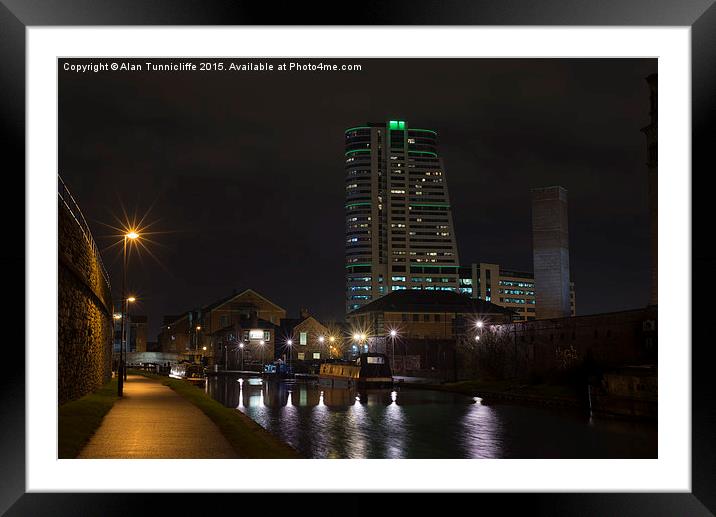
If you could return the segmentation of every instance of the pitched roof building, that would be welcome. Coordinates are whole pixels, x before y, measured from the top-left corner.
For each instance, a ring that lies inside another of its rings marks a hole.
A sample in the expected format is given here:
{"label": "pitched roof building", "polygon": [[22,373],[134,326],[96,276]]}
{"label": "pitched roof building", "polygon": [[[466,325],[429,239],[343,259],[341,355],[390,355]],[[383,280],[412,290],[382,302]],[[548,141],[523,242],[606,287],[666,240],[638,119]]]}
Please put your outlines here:
{"label": "pitched roof building", "polygon": [[511,310],[483,300],[474,299],[467,295],[448,291],[402,290],[393,292],[371,302],[347,315],[348,322],[357,334],[369,336],[389,336],[391,330],[395,330],[403,338],[429,339],[427,338],[448,339],[454,338],[462,332],[466,323],[480,320],[486,322],[510,322],[515,313]]}

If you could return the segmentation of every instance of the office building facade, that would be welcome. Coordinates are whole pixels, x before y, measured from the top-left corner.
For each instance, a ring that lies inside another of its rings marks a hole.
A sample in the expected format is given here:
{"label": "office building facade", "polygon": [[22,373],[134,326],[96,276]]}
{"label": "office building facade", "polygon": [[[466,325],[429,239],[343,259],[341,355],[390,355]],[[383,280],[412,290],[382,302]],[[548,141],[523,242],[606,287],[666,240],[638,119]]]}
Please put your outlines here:
{"label": "office building facade", "polygon": [[[486,301],[515,311],[514,321],[531,321],[536,319],[537,309],[537,301],[534,274],[530,272],[505,269],[498,264],[488,263],[474,263],[469,266],[464,266],[459,269],[459,292],[468,295],[473,298]],[[574,283],[569,281],[570,316],[576,316],[576,304]]]}
{"label": "office building facade", "polygon": [[351,312],[390,292],[411,289],[457,291],[459,261],[445,172],[439,153],[436,131],[430,129],[410,128],[406,122],[394,120],[349,128],[345,131],[346,223],[345,261],[346,277],[346,312]]}

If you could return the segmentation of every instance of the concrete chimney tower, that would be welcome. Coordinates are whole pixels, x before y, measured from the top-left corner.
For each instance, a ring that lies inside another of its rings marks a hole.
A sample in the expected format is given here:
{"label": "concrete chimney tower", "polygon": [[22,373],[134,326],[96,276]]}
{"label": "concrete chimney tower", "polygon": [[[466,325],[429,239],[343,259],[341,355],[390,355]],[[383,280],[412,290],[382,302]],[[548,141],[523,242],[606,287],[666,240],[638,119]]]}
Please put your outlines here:
{"label": "concrete chimney tower", "polygon": [[570,282],[568,228],[568,213],[567,190],[559,186],[532,189],[533,266],[534,266],[536,319],[569,317],[571,313],[570,304]]}

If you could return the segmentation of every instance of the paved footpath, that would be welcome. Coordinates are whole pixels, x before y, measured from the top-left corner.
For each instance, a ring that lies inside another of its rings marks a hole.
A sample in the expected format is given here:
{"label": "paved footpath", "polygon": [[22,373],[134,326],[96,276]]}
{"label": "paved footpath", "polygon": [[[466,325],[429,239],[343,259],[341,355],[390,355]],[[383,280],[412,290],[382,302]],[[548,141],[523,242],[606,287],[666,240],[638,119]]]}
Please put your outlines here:
{"label": "paved footpath", "polygon": [[99,428],[79,454],[79,458],[237,458],[236,453],[214,423],[198,408],[158,381],[137,375],[129,375],[123,389],[124,395],[105,416]]}

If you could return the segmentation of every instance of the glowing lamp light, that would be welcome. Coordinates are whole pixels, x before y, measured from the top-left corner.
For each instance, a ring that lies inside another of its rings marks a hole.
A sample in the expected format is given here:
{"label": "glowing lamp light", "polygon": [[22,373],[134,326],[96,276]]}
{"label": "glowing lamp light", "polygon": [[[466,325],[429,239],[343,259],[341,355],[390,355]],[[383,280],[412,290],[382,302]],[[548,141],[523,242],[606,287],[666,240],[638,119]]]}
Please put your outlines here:
{"label": "glowing lamp light", "polygon": [[360,335],[358,333],[354,333],[353,337],[356,341],[360,339]]}
{"label": "glowing lamp light", "polygon": [[320,343],[323,343],[325,339],[323,336],[319,336],[318,340],[319,340]]}
{"label": "glowing lamp light", "polygon": [[395,329],[391,329],[393,330],[390,330],[390,336],[394,338],[397,336],[397,331]]}
{"label": "glowing lamp light", "polygon": [[286,342],[288,346],[292,346],[293,342],[290,338],[289,340],[286,341],[288,342]]}
{"label": "glowing lamp light", "polygon": [[239,346],[242,350],[244,348],[244,344],[242,341]]}
{"label": "glowing lamp light", "polygon": [[122,317],[122,315],[118,313],[115,313],[113,316],[114,319],[117,320],[121,319]]}
{"label": "glowing lamp light", "polygon": [[205,347],[204,345],[203,350],[206,351],[207,349],[206,345]]}
{"label": "glowing lamp light", "polygon": [[483,322],[480,320],[479,319],[476,323],[476,327],[478,328],[482,328],[483,326]]}
{"label": "glowing lamp light", "polygon": [[126,234],[126,237],[133,240],[138,238],[139,236],[139,235],[136,231],[132,230]]}
{"label": "glowing lamp light", "polygon": [[198,331],[200,331],[201,330],[201,326],[197,326],[196,329]]}
{"label": "glowing lamp light", "polygon": [[136,300],[137,299],[133,296],[129,296],[127,299],[128,302],[135,302]]}
{"label": "glowing lamp light", "polygon": [[331,343],[335,342],[335,338],[334,336],[330,336],[329,340],[330,340]]}
{"label": "glowing lamp light", "polygon": [[475,336],[475,340],[478,341],[480,340],[480,336],[478,335],[479,336]]}
{"label": "glowing lamp light", "polygon": [[261,346],[265,345],[265,341],[263,340],[261,340],[260,343],[260,345],[263,345]]}
{"label": "glowing lamp light", "polygon": [[366,339],[366,335],[365,334],[361,334],[360,337],[361,340],[365,340]]}

